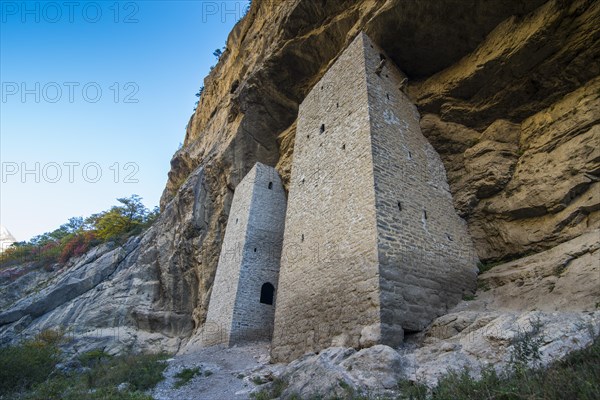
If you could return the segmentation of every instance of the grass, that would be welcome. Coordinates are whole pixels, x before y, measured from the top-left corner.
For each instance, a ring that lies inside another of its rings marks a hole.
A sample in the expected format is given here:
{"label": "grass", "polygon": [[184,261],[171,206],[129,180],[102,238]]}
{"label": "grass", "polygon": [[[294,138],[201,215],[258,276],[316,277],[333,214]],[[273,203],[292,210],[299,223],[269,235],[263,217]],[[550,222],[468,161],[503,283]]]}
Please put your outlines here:
{"label": "grass", "polygon": [[462,300],[467,301],[471,301],[475,299],[477,297],[473,294],[464,294],[463,293]]}
{"label": "grass", "polygon": [[[175,378],[177,378],[177,380],[174,385],[175,388],[179,388],[183,386],[196,376],[201,374],[201,370],[198,366],[194,368],[186,368],[181,371],[175,375]],[[211,371],[207,371],[205,372],[209,372]]]}
{"label": "grass", "polygon": [[[269,386],[269,387],[262,390],[258,392],[251,394],[251,398],[257,400],[268,400],[275,399],[281,396],[284,391],[288,386],[288,384],[284,379],[276,378]],[[292,395],[293,398],[296,395]]]}
{"label": "grass", "polygon": [[490,400],[494,399],[511,400],[523,399],[534,400],[555,400],[568,399],[591,400],[600,398],[600,338],[596,338],[593,344],[587,348],[573,352],[563,360],[554,363],[545,368],[532,369],[524,367],[526,361],[536,360],[539,341],[531,334],[518,339],[521,344],[516,347],[510,366],[500,373],[489,367],[484,369],[480,380],[473,379],[467,370],[451,372],[441,379],[436,387],[429,393],[425,385],[403,382],[400,386],[404,399],[419,400],[462,400],[473,399]]}
{"label": "grass", "polygon": [[481,274],[490,270],[494,267],[504,263],[508,261],[499,260],[501,261],[497,261],[482,263],[484,262],[478,262],[477,264],[479,271],[480,275]]}
{"label": "grass", "polygon": [[[75,363],[77,367],[65,372],[56,368],[56,364],[64,360],[59,346],[62,341],[62,333],[53,331],[45,331],[32,340],[27,340],[18,345],[0,348],[0,398],[7,398],[19,400],[77,400],[81,399],[136,400],[151,400],[151,397],[144,392],[152,388],[163,379],[163,372],[167,365],[163,361],[167,356],[163,354],[133,354],[118,356],[111,356],[101,350],[93,350],[79,356]],[[120,384],[125,384],[118,390]]]}
{"label": "grass", "polygon": [[61,337],[57,334],[45,332],[40,334],[33,339],[14,346],[0,348],[0,396],[20,390],[26,390],[30,388],[34,385],[45,381],[54,370],[55,366],[60,360],[60,352],[59,348]]}

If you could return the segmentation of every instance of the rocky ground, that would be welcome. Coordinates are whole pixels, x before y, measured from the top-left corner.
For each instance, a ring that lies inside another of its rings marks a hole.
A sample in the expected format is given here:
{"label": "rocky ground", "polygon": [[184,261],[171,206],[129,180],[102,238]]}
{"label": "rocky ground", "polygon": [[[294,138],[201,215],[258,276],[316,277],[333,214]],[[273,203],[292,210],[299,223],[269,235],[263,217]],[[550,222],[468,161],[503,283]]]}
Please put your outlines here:
{"label": "rocky ground", "polygon": [[[165,373],[165,378],[151,394],[158,400],[176,400],[183,399],[216,400],[249,399],[252,392],[268,389],[279,379],[287,382],[282,394],[283,399],[295,394],[304,399],[317,395],[329,398],[346,395],[350,392],[392,396],[398,393],[398,383],[404,380],[434,386],[439,378],[452,370],[469,369],[476,378],[483,368],[491,366],[499,371],[516,361],[522,361],[535,368],[562,358],[572,351],[590,345],[596,335],[600,334],[600,311],[586,312],[493,312],[473,309],[485,305],[483,301],[465,301],[445,316],[437,319],[426,332],[409,338],[400,348],[394,349],[383,344],[360,350],[340,347],[331,347],[317,354],[309,353],[289,364],[269,364],[269,343],[257,343],[227,348],[220,346],[205,348],[188,348],[182,353],[169,360],[169,366]],[[201,373],[181,388],[174,388],[176,374],[184,369],[198,367]],[[519,353],[524,345],[531,345],[535,354],[528,355]]]}
{"label": "rocky ground", "polygon": [[[268,364],[269,343],[252,343],[247,345],[228,348],[221,346],[215,346],[207,348],[186,348],[185,352],[169,360],[169,366],[165,372],[166,379],[157,386],[152,393],[153,397],[158,400],[178,400],[187,399],[210,400],[231,400],[236,399],[243,400],[250,399],[249,394],[257,385],[250,380],[249,375],[255,370]],[[176,374],[186,368],[197,368],[202,372],[180,388],[175,388]]]}

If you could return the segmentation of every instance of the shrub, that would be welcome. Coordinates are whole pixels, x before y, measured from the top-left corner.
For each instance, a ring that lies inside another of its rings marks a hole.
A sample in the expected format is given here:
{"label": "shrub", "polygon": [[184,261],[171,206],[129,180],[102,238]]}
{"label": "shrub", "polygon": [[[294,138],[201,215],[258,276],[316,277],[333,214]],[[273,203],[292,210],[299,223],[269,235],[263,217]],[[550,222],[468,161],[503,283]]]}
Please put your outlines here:
{"label": "shrub", "polygon": [[194,367],[196,368],[186,368],[181,371],[175,375],[175,378],[177,378],[177,380],[174,385],[175,388],[179,388],[183,386],[196,376],[201,374],[201,371],[199,367]]}
{"label": "shrub", "polygon": [[133,391],[142,391],[152,388],[159,382],[164,379],[163,372],[168,365],[161,361],[168,357],[164,354],[148,354],[126,355],[115,357],[111,357],[105,354],[101,354],[95,361],[93,368],[85,373],[86,380],[89,387],[115,387],[124,382],[129,383],[129,389]]}
{"label": "shrub", "polygon": [[265,400],[274,399],[280,397],[281,395],[288,386],[288,384],[284,379],[276,378],[273,382],[269,384],[268,388],[266,388],[258,392],[252,393],[251,397],[256,400]]}
{"label": "shrub", "polygon": [[62,338],[62,333],[51,331],[44,331],[38,335],[35,339],[25,341],[18,345],[0,348],[0,395],[31,388],[34,384],[42,382],[46,380],[60,359],[60,351],[58,347]]}
{"label": "shrub", "polygon": [[65,239],[58,261],[65,264],[70,258],[80,256],[86,253],[90,248],[99,243],[99,242],[94,231],[85,231],[80,233],[74,234],[66,238]]}
{"label": "shrub", "polygon": [[[26,399],[53,400],[105,399],[120,400],[151,400],[151,397],[142,392],[152,388],[163,378],[162,373],[166,367],[166,363],[162,362],[166,355],[160,354],[149,355],[143,354],[133,355],[111,356],[99,348],[80,355],[77,359],[85,369],[81,372],[65,372],[55,371],[51,378],[32,387],[22,398]],[[116,388],[123,383],[128,383],[127,388],[122,390]]]}
{"label": "shrub", "polygon": [[29,242],[20,242],[15,244],[0,255],[0,268],[4,269],[28,262],[35,262],[38,266],[50,271],[55,263],[65,264],[70,258],[84,254],[91,248],[103,242],[110,241],[122,242],[131,236],[138,234],[151,225],[158,218],[159,212],[158,206],[150,211],[143,205],[139,196],[131,195],[130,197],[117,199],[120,204],[107,211],[92,215],[85,220],[81,217],[72,218],[57,229],[32,238]]}
{"label": "shrub", "polygon": [[[476,380],[472,378],[468,370],[451,372],[439,380],[438,384],[428,396],[425,386],[415,384],[412,388],[404,381],[399,387],[403,394],[401,398],[418,400],[475,399],[511,399],[552,400],[571,399],[590,400],[600,398],[600,382],[598,378],[600,374],[600,339],[596,338],[593,344],[587,348],[572,353],[563,360],[554,363],[544,368],[535,369],[523,367],[523,362],[535,360],[535,350],[531,351],[533,344],[524,344],[525,350],[516,350],[517,354],[521,354],[521,363],[518,369],[510,368],[498,372],[491,366],[483,369],[480,380]],[[531,342],[531,340],[522,338],[516,339],[523,342]]]}

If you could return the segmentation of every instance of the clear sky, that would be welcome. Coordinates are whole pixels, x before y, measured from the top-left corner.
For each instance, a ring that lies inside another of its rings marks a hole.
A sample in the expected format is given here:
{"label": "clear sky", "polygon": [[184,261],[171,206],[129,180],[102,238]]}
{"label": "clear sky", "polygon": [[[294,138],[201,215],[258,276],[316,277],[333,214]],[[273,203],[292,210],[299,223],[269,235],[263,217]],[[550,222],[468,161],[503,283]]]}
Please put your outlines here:
{"label": "clear sky", "polygon": [[224,47],[228,33],[244,13],[248,1],[28,1],[2,1],[0,21],[0,156],[2,171],[0,194],[0,222],[19,240],[27,240],[33,236],[56,228],[74,216],[86,216],[109,208],[116,203],[116,198],[139,194],[148,208],[156,206],[166,182],[170,159],[184,138],[185,127],[194,107],[195,95],[212,65],[217,63],[212,51]]}

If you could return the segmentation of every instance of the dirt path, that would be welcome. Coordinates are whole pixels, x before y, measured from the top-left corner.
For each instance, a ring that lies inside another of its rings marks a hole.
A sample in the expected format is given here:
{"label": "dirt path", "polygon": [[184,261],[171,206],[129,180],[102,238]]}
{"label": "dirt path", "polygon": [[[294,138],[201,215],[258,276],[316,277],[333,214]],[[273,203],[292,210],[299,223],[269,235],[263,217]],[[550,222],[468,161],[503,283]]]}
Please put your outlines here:
{"label": "dirt path", "polygon": [[[227,348],[221,345],[205,348],[190,349],[187,353],[178,355],[169,361],[169,366],[165,372],[166,379],[157,385],[152,394],[156,400],[245,400],[249,399],[249,391],[255,386],[246,377],[252,370],[267,363],[269,347],[268,343],[254,343],[246,345]],[[178,389],[173,388],[176,381],[174,375],[186,368],[195,368],[200,367],[201,374],[196,376],[184,386]]]}

